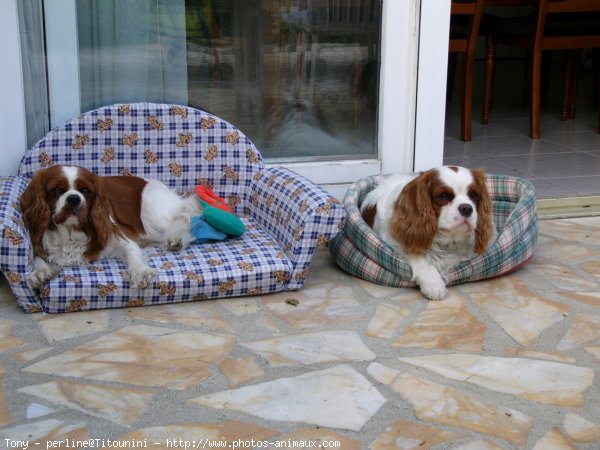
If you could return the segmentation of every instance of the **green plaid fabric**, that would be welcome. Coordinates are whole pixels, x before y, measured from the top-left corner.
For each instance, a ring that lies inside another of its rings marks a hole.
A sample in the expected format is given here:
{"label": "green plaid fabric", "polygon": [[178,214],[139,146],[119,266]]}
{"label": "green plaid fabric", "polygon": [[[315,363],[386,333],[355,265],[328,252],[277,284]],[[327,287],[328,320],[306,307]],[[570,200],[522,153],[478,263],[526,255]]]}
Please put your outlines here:
{"label": "green plaid fabric", "polygon": [[[535,207],[535,196],[533,184],[525,180],[502,175],[487,175],[486,181],[494,206],[493,214],[499,237],[486,253],[471,260],[460,263],[451,270],[448,277],[448,284],[452,285],[501,275],[517,268],[526,263],[533,255],[533,250],[537,241],[537,217]],[[363,220],[359,210],[359,206],[366,194],[377,186],[387,175],[380,175],[363,179],[352,185],[345,195],[344,204],[348,216],[343,229],[330,244],[331,252],[336,263],[346,272],[374,283],[395,287],[414,287],[411,268],[405,258],[395,249],[380,239]]]}

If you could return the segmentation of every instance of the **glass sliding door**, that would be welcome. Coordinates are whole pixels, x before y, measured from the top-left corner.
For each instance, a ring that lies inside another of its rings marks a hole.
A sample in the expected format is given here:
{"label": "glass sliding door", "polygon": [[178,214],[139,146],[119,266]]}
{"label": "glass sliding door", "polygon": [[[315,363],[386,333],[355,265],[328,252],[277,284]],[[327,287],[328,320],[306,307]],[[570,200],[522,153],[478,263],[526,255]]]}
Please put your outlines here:
{"label": "glass sliding door", "polygon": [[[35,108],[46,108],[51,128],[81,112],[112,103],[146,101],[184,104],[204,109],[235,124],[253,140],[266,158],[282,161],[329,161],[377,159],[377,122],[382,0],[44,0],[25,0],[41,8],[20,8],[21,33],[31,39],[22,40],[24,58],[31,62],[48,60],[48,105],[32,102],[28,112],[44,118]],[[47,130],[37,127],[31,132],[38,139]],[[45,37],[46,45],[31,46]]]}

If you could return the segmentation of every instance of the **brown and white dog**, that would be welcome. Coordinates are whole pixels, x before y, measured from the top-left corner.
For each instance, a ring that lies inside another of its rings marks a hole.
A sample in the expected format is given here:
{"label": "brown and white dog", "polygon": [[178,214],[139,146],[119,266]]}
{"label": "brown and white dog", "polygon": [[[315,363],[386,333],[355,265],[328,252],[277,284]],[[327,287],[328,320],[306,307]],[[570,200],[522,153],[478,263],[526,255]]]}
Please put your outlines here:
{"label": "brown and white dog", "polygon": [[34,251],[34,268],[28,279],[29,286],[34,289],[41,287],[47,280],[55,276],[61,267],[87,264],[97,259],[114,257],[121,259],[127,264],[131,286],[137,289],[146,288],[157,272],[148,265],[140,245],[144,242],[161,243],[166,250],[177,251],[187,246],[196,239],[190,234],[190,217],[203,212],[199,198],[195,195],[182,197],[157,180],[148,180],[131,176],[99,176],[82,167],[58,165],[36,172],[20,199],[25,224],[29,230]]}
{"label": "brown and white dog", "polygon": [[477,254],[483,254],[495,240],[497,234],[492,215],[492,202],[485,183],[485,176],[482,169],[468,169],[456,166],[443,166],[420,174],[392,176],[386,179],[366,196],[360,207],[363,218],[383,240],[403,253],[411,266],[414,281],[418,284],[423,295],[432,300],[442,300],[446,295],[446,277],[449,270],[459,262],[473,258]]}

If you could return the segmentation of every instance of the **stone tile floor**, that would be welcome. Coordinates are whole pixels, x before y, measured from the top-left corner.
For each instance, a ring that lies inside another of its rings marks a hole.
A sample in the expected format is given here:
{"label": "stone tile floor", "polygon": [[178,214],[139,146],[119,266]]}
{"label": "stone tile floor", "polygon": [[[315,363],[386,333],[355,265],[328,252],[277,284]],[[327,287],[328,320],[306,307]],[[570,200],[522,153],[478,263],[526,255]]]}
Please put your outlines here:
{"label": "stone tile floor", "polygon": [[206,448],[225,443],[230,447],[259,448],[265,440],[274,444],[331,443],[345,449],[600,449],[600,218],[542,221],[535,260],[515,273],[500,278],[453,287],[444,302],[426,302],[416,290],[380,287],[348,276],[333,265],[327,252],[318,253],[306,286],[300,291],[258,297],[57,315],[25,315],[17,307],[4,280],[0,284],[0,448],[47,448],[47,442],[62,440],[60,447],[110,448],[113,443],[146,444],[148,448],[170,448],[187,443]]}

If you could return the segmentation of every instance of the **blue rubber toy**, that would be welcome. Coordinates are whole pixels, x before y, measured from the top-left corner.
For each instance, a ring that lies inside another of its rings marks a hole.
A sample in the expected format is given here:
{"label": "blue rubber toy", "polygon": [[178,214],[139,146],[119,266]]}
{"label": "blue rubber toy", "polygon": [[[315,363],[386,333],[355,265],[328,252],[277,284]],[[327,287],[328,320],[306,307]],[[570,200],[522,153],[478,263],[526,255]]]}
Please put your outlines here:
{"label": "blue rubber toy", "polygon": [[203,217],[198,215],[191,218],[191,222],[190,233],[197,238],[194,242],[198,243],[202,243],[207,242],[213,240],[223,240],[227,238],[226,234],[210,225]]}

